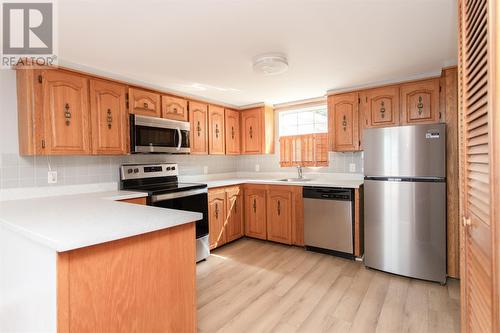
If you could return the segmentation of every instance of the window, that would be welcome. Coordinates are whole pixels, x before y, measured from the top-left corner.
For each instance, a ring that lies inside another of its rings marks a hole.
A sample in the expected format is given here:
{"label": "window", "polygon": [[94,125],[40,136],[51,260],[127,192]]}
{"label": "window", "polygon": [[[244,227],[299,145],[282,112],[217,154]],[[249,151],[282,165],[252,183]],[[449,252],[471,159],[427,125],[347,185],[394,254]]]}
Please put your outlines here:
{"label": "window", "polygon": [[299,135],[317,133],[328,133],[328,125],[327,106],[326,105],[322,105],[286,111],[279,112],[279,136]]}

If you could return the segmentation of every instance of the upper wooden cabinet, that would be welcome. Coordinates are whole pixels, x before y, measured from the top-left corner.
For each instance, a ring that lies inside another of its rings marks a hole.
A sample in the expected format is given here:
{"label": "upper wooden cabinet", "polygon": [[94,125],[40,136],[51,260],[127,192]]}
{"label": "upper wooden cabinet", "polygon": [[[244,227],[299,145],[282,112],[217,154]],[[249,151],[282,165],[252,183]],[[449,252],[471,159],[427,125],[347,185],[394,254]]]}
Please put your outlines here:
{"label": "upper wooden cabinet", "polygon": [[401,97],[401,124],[438,123],[442,117],[440,109],[440,78],[435,79],[425,80],[401,85],[400,91]]}
{"label": "upper wooden cabinet", "polygon": [[272,107],[268,106],[254,108],[241,111],[241,125],[242,135],[241,137],[242,141],[241,150],[242,154],[266,154],[274,152],[274,112]]}
{"label": "upper wooden cabinet", "polygon": [[90,103],[92,130],[92,150],[93,154],[126,154],[128,151],[128,143],[129,139],[128,132],[128,121],[126,105],[126,86],[119,84],[101,80],[96,80],[92,79],[90,82]]}
{"label": "upper wooden cabinet", "polygon": [[209,105],[208,117],[209,129],[209,154],[220,155],[225,153],[225,141],[224,112],[224,108],[212,105]]}
{"label": "upper wooden cabinet", "polygon": [[399,124],[399,111],[400,107],[399,98],[399,86],[387,86],[389,87],[376,88],[360,92],[361,107],[362,123],[365,128],[380,127],[394,126]]}
{"label": "upper wooden cabinet", "polygon": [[191,127],[190,136],[191,150],[191,154],[208,154],[208,108],[207,104],[190,101],[189,104],[189,116]]}
{"label": "upper wooden cabinet", "polygon": [[134,88],[129,88],[129,112],[135,114],[154,117],[162,117],[162,112],[160,102],[160,95],[161,94],[145,90]]}
{"label": "upper wooden cabinet", "polygon": [[360,149],[359,130],[359,100],[358,93],[345,93],[347,94],[332,95],[328,97],[329,125],[330,145],[330,149],[334,151],[357,151]]}
{"label": "upper wooden cabinet", "polygon": [[210,191],[208,197],[208,205],[209,211],[208,215],[209,225],[209,239],[210,249],[213,249],[224,244],[226,241],[224,230],[224,225],[226,217],[226,194],[224,189],[216,189]]}
{"label": "upper wooden cabinet", "polygon": [[245,216],[245,235],[256,238],[261,239],[267,239],[266,209],[266,191],[265,187],[261,189],[257,188],[246,188],[244,192]]}
{"label": "upper wooden cabinet", "polygon": [[162,113],[162,117],[168,119],[183,121],[188,121],[188,104],[186,99],[165,95],[161,96]]}
{"label": "upper wooden cabinet", "polygon": [[267,239],[273,241],[279,242],[287,244],[291,244],[292,240],[292,193],[286,189],[277,190],[279,189],[270,189],[267,194]]}
{"label": "upper wooden cabinet", "polygon": [[225,131],[226,153],[228,155],[236,155],[240,154],[241,150],[240,145],[240,112],[233,110],[229,109],[225,109]]}

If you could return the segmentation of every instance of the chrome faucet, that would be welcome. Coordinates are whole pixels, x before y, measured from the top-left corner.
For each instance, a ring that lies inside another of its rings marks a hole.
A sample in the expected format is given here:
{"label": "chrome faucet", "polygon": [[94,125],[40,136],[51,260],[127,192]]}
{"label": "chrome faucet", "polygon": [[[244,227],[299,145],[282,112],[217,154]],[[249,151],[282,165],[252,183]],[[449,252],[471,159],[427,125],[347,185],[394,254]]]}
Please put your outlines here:
{"label": "chrome faucet", "polygon": [[301,179],[303,178],[303,171],[301,166],[297,166],[298,178]]}

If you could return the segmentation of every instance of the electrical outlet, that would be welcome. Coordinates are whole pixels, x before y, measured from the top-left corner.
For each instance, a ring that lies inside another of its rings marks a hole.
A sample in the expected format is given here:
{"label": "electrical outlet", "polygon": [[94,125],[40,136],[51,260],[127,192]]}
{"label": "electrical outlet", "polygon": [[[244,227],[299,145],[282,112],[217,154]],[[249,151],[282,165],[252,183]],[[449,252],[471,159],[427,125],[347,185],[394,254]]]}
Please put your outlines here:
{"label": "electrical outlet", "polygon": [[57,182],[57,171],[48,171],[48,184],[56,184]]}
{"label": "electrical outlet", "polygon": [[350,163],[349,166],[349,172],[356,172],[356,164],[354,163]]}
{"label": "electrical outlet", "polygon": [[260,170],[260,165],[259,164],[255,164],[255,172],[259,172]]}
{"label": "electrical outlet", "polygon": [[203,169],[204,174],[208,174],[208,166],[204,166]]}

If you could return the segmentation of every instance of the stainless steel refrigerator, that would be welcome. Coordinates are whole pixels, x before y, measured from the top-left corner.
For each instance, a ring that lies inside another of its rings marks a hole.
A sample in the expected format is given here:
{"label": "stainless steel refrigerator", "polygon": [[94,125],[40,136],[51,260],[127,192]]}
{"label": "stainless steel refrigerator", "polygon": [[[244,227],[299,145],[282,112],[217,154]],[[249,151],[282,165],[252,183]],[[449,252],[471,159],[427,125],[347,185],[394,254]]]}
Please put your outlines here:
{"label": "stainless steel refrigerator", "polygon": [[365,266],[405,276],[445,283],[446,279],[446,183],[445,124],[435,124],[369,129],[364,130],[365,190],[364,204],[365,210]]}

